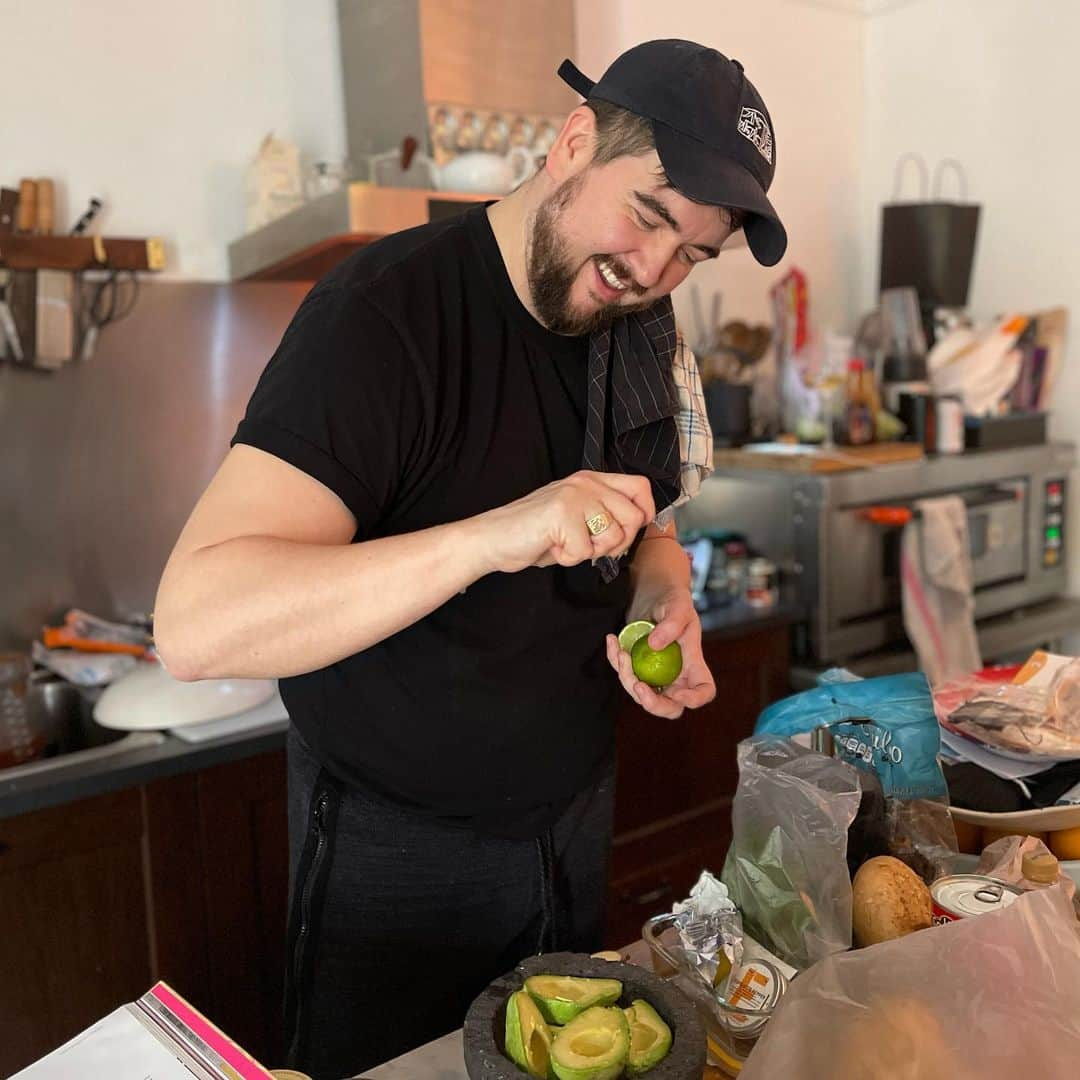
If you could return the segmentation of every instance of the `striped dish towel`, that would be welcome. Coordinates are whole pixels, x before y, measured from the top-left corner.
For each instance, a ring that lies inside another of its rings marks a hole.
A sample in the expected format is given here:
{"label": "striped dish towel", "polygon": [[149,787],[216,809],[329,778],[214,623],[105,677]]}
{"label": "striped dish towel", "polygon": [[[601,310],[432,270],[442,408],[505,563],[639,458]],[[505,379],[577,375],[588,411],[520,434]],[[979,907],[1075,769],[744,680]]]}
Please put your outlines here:
{"label": "striped dish towel", "polygon": [[[582,465],[585,469],[643,475],[649,479],[658,513],[656,523],[662,527],[671,521],[675,507],[694,496],[712,469],[713,442],[695,358],[677,331],[671,299],[666,297],[646,311],[625,317],[590,336],[588,366],[588,409]],[[619,562],[607,556],[597,561],[604,582],[612,581],[619,574]]]}

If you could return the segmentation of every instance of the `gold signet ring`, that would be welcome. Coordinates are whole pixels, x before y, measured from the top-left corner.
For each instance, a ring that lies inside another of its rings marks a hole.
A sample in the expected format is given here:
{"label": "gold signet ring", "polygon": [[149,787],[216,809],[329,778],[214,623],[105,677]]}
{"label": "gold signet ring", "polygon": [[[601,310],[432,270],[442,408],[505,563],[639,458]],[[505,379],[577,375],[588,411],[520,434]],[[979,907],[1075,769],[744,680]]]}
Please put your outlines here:
{"label": "gold signet ring", "polygon": [[586,519],[586,525],[591,535],[596,536],[601,534],[607,530],[611,524],[611,519],[606,512],[602,511]]}

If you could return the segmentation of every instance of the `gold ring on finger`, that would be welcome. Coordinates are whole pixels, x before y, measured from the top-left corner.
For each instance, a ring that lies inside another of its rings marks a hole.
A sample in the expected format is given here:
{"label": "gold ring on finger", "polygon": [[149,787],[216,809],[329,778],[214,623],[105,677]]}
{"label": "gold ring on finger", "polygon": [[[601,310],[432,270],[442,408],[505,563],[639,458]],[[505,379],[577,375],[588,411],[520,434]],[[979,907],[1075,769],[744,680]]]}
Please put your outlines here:
{"label": "gold ring on finger", "polygon": [[586,525],[589,532],[592,536],[598,536],[607,530],[611,524],[611,518],[606,512],[602,511],[586,519]]}

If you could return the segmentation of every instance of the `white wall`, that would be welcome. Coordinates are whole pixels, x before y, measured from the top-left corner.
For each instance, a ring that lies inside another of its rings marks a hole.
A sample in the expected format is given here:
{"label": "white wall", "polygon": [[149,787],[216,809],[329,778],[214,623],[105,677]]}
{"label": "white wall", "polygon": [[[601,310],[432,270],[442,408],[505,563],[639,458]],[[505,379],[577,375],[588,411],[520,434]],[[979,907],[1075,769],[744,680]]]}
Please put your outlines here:
{"label": "white wall", "polygon": [[[776,268],[760,268],[745,247],[723,253],[717,261],[695,270],[692,280],[706,299],[718,289],[723,297],[723,317],[771,322],[767,290],[794,265],[808,274],[811,318],[819,328],[847,329],[859,315],[860,283],[865,274],[859,214],[859,174],[864,121],[862,18],[857,0],[816,3],[799,0],[577,0],[578,65],[594,80],[626,48],[651,38],[676,37],[698,41],[740,61],[767,104],[776,130],[777,170],[770,196],[789,233],[788,255]],[[691,328],[689,283],[675,293],[676,311],[684,328]]]}
{"label": "white wall", "polygon": [[[1071,0],[911,0],[905,7],[884,12],[866,23],[866,122],[862,164],[865,181],[862,214],[871,267],[876,267],[879,238],[879,205],[890,198],[894,163],[901,153],[916,151],[932,165],[945,156],[960,159],[967,172],[970,197],[983,205],[969,307],[979,319],[1009,310],[1030,311],[1061,304],[1069,309],[1073,324],[1064,375],[1057,388],[1051,433],[1075,441],[1080,433],[1080,358],[1076,321],[1080,316],[1080,205],[1076,181],[1080,166],[1076,111],[1080,96],[1080,67],[1075,46],[1080,37],[1080,6]],[[1068,527],[1071,539],[1071,590],[1080,593],[1080,476],[1074,475],[1073,507]],[[871,302],[876,280],[869,274],[862,280],[864,305]]]}
{"label": "white wall", "polygon": [[52,176],[58,179],[58,225],[71,226],[94,194],[104,198],[103,230],[116,236],[161,235],[168,241],[169,276],[218,280],[228,278],[226,244],[244,231],[244,170],[266,132],[276,130],[316,158],[343,157],[345,140],[334,0],[110,0],[0,0],[0,35],[6,103],[0,123],[0,182],[11,187],[23,176]]}

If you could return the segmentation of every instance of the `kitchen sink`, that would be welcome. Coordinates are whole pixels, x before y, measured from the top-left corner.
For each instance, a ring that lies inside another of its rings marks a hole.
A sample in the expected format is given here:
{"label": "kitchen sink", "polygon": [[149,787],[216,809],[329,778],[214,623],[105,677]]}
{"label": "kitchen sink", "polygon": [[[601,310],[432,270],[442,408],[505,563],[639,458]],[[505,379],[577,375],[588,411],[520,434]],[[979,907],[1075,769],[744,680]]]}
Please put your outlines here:
{"label": "kitchen sink", "polygon": [[81,689],[60,680],[50,680],[32,684],[29,693],[29,709],[35,728],[47,733],[48,743],[44,756],[19,764],[0,769],[0,783],[80,767],[88,763],[120,756],[129,752],[160,745],[167,736],[161,731],[143,731],[125,732],[105,728],[94,721],[92,713],[99,691]]}

